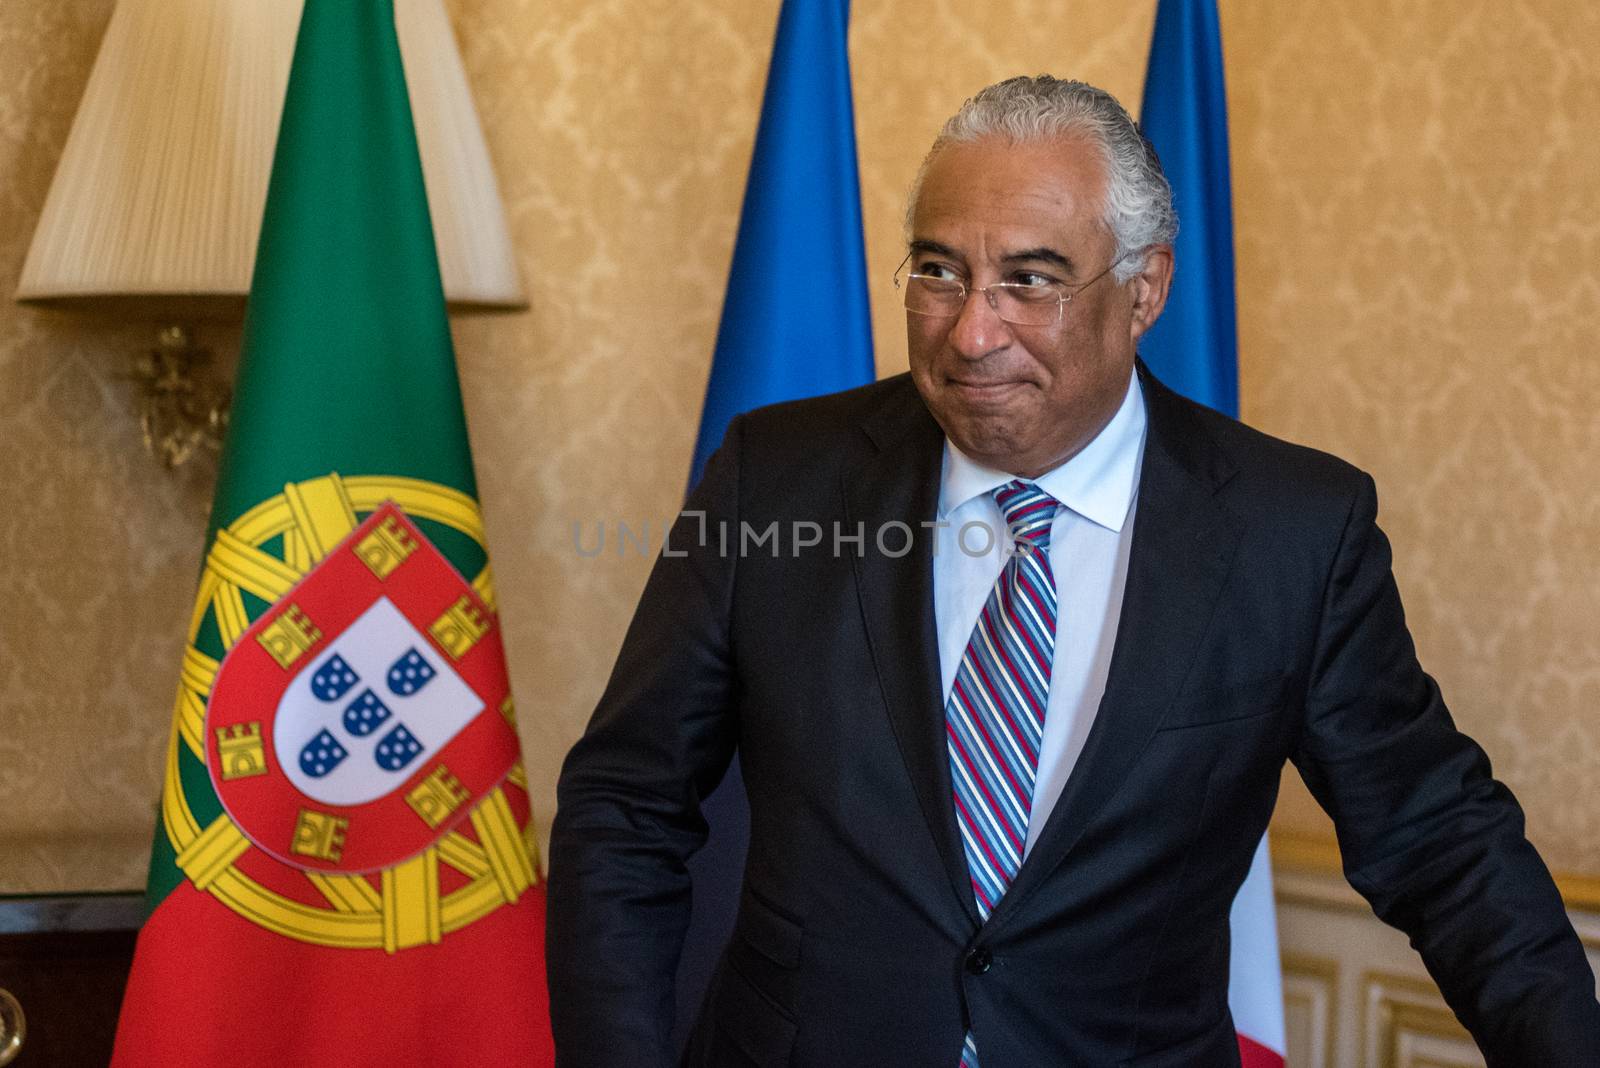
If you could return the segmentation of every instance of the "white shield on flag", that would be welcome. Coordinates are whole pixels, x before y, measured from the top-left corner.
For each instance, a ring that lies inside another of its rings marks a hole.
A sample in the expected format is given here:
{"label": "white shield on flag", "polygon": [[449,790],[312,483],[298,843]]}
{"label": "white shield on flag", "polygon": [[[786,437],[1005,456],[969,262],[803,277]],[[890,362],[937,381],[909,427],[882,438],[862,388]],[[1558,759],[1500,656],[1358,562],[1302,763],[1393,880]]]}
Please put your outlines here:
{"label": "white shield on flag", "polygon": [[273,742],[280,766],[291,782],[309,797],[328,804],[357,806],[384,796],[402,785],[421,761],[444,746],[483,710],[483,702],[387,597],[380,597],[305,671],[296,676],[280,699],[273,727]]}

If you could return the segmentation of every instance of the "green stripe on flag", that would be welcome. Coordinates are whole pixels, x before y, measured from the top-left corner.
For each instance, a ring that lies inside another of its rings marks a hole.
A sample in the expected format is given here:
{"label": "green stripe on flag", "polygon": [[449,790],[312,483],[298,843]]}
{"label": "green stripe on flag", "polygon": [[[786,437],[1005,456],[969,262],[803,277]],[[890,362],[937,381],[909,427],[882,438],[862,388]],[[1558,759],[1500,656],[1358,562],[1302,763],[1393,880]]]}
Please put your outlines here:
{"label": "green stripe on flag", "polygon": [[394,38],[392,15],[387,3],[307,3],[274,162],[247,318],[236,400],[213,508],[211,534],[289,483],[337,472],[348,475],[377,472],[431,480],[477,495],[418,152],[407,100],[398,47],[373,47],[373,39]]}

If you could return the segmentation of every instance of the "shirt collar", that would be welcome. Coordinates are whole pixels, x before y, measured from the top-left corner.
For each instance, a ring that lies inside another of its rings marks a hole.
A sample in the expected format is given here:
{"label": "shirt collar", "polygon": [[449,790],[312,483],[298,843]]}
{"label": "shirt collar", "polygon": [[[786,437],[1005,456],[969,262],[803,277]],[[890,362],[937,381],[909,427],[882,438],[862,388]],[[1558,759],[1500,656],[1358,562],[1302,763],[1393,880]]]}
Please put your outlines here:
{"label": "shirt collar", "polygon": [[[1100,433],[1069,459],[1033,481],[1066,507],[1101,526],[1120,533],[1134,498],[1147,421],[1142,389],[1135,371],[1120,407]],[[986,466],[967,456],[946,437],[938,511],[941,520],[974,497],[984,494],[1018,477]]]}

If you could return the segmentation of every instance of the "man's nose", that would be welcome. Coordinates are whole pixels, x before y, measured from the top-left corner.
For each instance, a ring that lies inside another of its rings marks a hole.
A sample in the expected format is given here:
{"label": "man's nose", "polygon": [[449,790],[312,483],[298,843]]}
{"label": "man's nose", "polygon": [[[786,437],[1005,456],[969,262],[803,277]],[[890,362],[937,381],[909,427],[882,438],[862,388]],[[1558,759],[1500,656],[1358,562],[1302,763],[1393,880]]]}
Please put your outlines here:
{"label": "man's nose", "polygon": [[1012,337],[1010,326],[999,316],[990,293],[984,290],[970,289],[949,335],[950,343],[959,355],[971,359],[981,358],[1008,343]]}

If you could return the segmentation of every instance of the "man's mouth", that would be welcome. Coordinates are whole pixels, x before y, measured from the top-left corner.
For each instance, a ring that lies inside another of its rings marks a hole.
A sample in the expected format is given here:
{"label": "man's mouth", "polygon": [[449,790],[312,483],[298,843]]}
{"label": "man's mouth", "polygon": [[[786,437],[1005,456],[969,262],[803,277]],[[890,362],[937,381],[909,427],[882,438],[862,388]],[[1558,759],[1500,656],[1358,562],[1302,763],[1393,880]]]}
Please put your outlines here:
{"label": "man's mouth", "polygon": [[1025,383],[1015,380],[969,380],[952,378],[947,381],[954,391],[974,399],[985,400],[1001,398],[1014,390],[1023,388]]}

